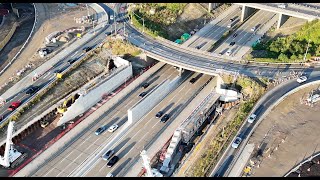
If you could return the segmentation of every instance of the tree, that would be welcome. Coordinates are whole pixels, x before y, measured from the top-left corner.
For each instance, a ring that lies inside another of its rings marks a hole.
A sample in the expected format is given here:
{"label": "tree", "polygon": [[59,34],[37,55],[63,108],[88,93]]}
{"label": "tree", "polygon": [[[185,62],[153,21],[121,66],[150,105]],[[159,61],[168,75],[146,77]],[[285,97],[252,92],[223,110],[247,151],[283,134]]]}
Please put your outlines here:
{"label": "tree", "polygon": [[280,53],[280,55],[278,57],[279,60],[283,62],[286,62],[288,59],[287,55],[283,53]]}

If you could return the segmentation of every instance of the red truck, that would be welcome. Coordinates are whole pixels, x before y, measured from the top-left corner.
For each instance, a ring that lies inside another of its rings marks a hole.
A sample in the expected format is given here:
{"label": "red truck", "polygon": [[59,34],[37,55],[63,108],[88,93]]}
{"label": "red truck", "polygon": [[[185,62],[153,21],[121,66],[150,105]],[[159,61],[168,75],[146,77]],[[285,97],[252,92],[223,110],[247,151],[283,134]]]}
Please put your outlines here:
{"label": "red truck", "polygon": [[21,102],[19,101],[14,101],[16,102],[12,102],[10,106],[8,108],[9,111],[13,111],[21,105]]}

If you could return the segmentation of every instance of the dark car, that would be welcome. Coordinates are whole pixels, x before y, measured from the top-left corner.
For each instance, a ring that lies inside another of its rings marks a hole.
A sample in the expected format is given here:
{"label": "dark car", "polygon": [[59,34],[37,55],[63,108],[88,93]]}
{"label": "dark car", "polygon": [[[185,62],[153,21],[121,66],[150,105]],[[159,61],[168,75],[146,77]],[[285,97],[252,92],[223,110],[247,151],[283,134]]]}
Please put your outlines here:
{"label": "dark car", "polygon": [[77,59],[71,59],[67,61],[69,64],[73,64]]}
{"label": "dark car", "polygon": [[150,84],[148,83],[144,83],[142,86],[144,89],[148,87]]}
{"label": "dark car", "polygon": [[113,156],[109,161],[107,164],[107,167],[111,168],[119,159],[119,157],[117,156]]}
{"label": "dark car", "polygon": [[26,90],[26,94],[29,95],[33,94],[39,90],[40,88],[38,86],[34,86],[32,87],[31,87]]}
{"label": "dark car", "polygon": [[233,22],[235,19],[236,18],[232,18],[231,17],[230,22]]}
{"label": "dark car", "polygon": [[233,35],[234,39],[237,35],[237,33],[236,33]]}
{"label": "dark car", "polygon": [[156,118],[160,118],[164,113],[161,111],[159,111],[155,116]]}
{"label": "dark car", "polygon": [[145,96],[147,93],[148,92],[143,92],[139,94],[139,98],[140,96],[141,98]]}
{"label": "dark car", "polygon": [[93,48],[91,47],[86,47],[82,50],[85,52],[87,52],[91,50]]}
{"label": "dark car", "polygon": [[192,78],[189,82],[192,84],[194,84],[196,82],[196,78]]}
{"label": "dark car", "polygon": [[62,70],[60,69],[56,69],[55,71],[54,69],[54,74],[57,74],[62,72]]}
{"label": "dark car", "polygon": [[228,45],[232,46],[236,43],[234,42],[232,42]]}
{"label": "dark car", "polygon": [[104,126],[103,127],[99,127],[95,132],[96,135],[99,135],[103,133],[107,128]]}
{"label": "dark car", "polygon": [[194,47],[197,49],[198,49],[202,48],[199,46]]}
{"label": "dark car", "polygon": [[111,32],[107,32],[105,33],[107,37],[108,36],[112,34]]}
{"label": "dark car", "polygon": [[161,118],[161,122],[165,123],[169,118],[169,116],[170,115],[166,114]]}

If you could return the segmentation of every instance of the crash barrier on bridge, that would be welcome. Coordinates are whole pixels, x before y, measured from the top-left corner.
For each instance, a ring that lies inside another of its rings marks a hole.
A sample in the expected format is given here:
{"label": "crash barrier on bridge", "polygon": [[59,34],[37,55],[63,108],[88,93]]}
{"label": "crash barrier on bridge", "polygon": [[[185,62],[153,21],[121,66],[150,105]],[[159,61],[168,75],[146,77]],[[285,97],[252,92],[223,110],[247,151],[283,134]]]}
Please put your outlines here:
{"label": "crash barrier on bridge", "polygon": [[61,150],[66,148],[65,146],[72,143],[76,140],[75,138],[79,137],[79,132],[83,132],[86,129],[90,128],[93,124],[101,115],[105,113],[105,111],[121,101],[126,95],[136,88],[150,76],[158,71],[165,65],[165,63],[159,62],[144,73],[139,76],[132,79],[127,82],[126,87],[119,92],[112,98],[108,102],[104,104],[92,114],[89,115],[85,118],[96,119],[91,121],[82,121],[76,126],[69,131],[68,136],[63,136],[55,143],[48,149],[44,150],[43,153],[38,153],[37,156],[34,156],[34,160],[29,163],[16,174],[14,176],[30,176],[35,173],[38,169],[42,167],[42,165],[51,160],[53,155],[58,154]]}
{"label": "crash barrier on bridge", "polygon": [[286,177],[292,173],[296,171],[304,164],[313,160],[315,157],[320,156],[320,152],[319,152],[315,154],[314,154],[302,161],[295,167],[289,171],[289,172],[284,175],[284,177]]}
{"label": "crash barrier on bridge", "polygon": [[[35,3],[33,3],[34,8],[35,12],[34,17],[35,15],[35,17],[32,29],[27,39],[23,45],[17,53],[9,62],[0,72],[0,75],[2,75],[5,70],[10,66],[12,65],[12,64],[15,60],[20,54],[21,52],[25,47],[29,41],[34,31],[36,23],[37,23],[37,18],[38,14],[37,9]],[[0,48],[1,49],[5,46],[1,47]],[[12,34],[13,36],[14,31]]]}
{"label": "crash barrier on bridge", "polygon": [[10,31],[9,32],[5,37],[0,43],[0,52],[10,40],[16,30],[16,29],[18,25],[18,24],[19,23],[15,22],[12,27]]}
{"label": "crash barrier on bridge", "polygon": [[213,20],[207,24],[192,36],[187,41],[180,45],[180,46],[185,47],[187,47],[198,38],[202,36],[202,34],[205,34],[205,32],[209,31],[212,27],[218,23],[228,15],[239,7],[239,5],[236,5],[234,4],[226,10]]}
{"label": "crash barrier on bridge", "polygon": [[254,149],[254,144],[247,144],[244,149],[243,152],[245,152],[241,154],[235,163],[235,164],[228,175],[228,177],[239,177],[241,175],[242,171],[245,167],[245,166],[251,155]]}
{"label": "crash barrier on bridge", "polygon": [[152,109],[165,97],[166,97],[170,90],[170,81],[171,80],[167,79],[163,81],[153,89],[144,97],[129,109],[128,110],[128,122],[133,123],[140,119],[147,114]]}
{"label": "crash barrier on bridge", "polygon": [[[58,54],[43,64],[35,70],[33,71],[36,72],[46,72],[48,69],[48,67],[52,67],[58,62],[62,59],[63,59],[75,52],[79,47],[85,44],[91,40],[91,38],[95,37],[96,35],[92,33],[88,33],[85,35],[75,43],[72,44],[67,48],[63,50]],[[31,85],[34,82],[30,81],[33,77],[33,73],[30,73],[25,77],[18,82],[3,94],[2,96],[4,99],[8,99],[11,96],[12,92],[18,90],[18,91],[22,90],[23,87]],[[94,9],[95,9],[97,13],[102,14],[101,7],[97,5],[93,5],[96,3],[91,3],[90,6]],[[101,23],[96,26],[95,25],[96,32],[97,34],[101,33],[104,29],[103,27],[103,23]]]}
{"label": "crash barrier on bridge", "polygon": [[[254,131],[259,125],[264,118],[271,112],[271,110],[279,104],[287,97],[302,89],[312,85],[319,84],[320,82],[320,80],[314,80],[316,81],[309,82],[299,86],[291,90],[285,94],[279,99],[271,105],[266,110],[257,120],[256,124],[253,127],[249,133],[246,139],[240,144],[239,151],[238,155],[240,155],[242,153],[245,146],[248,143],[249,139]],[[252,114],[260,105],[261,103],[264,99],[262,98],[260,98],[256,105],[248,115]],[[265,94],[266,97],[272,94],[279,88],[281,88],[281,85],[280,87],[273,89]],[[239,156],[236,158],[234,158],[234,162],[235,161],[239,158]],[[247,122],[245,121],[244,121],[243,125]],[[289,81],[285,82],[287,83],[291,82]],[[243,126],[241,126],[240,130],[241,130]],[[296,80],[291,80],[294,81]],[[231,147],[231,142],[230,145]]]}
{"label": "crash barrier on bridge", "polygon": [[108,94],[110,93],[117,88],[122,84],[126,82],[126,80],[130,79],[133,75],[131,62],[129,66],[121,66],[116,69],[110,73],[105,82],[104,82],[98,86],[94,89],[88,92],[84,92],[88,94],[85,94],[81,93],[80,97],[69,107],[67,111],[63,113],[63,115],[60,120],[59,120],[57,125],[59,126],[73,119],[86,111],[95,104],[99,102],[103,96],[103,94]]}

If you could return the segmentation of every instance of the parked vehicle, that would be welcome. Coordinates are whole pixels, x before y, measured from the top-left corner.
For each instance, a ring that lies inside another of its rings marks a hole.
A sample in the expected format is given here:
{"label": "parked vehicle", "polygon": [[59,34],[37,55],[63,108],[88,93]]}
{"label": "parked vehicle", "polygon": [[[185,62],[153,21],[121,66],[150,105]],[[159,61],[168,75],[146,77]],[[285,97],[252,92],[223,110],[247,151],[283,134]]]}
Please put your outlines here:
{"label": "parked vehicle", "polygon": [[102,159],[103,157],[103,160],[107,161],[108,160],[114,155],[115,151],[113,150],[109,150],[103,155]]}
{"label": "parked vehicle", "polygon": [[35,86],[31,86],[33,87],[29,87],[26,91],[26,94],[29,95],[31,95],[38,91],[40,88],[41,87]]}
{"label": "parked vehicle", "polygon": [[156,118],[160,118],[164,113],[161,111],[159,111],[155,116]]}
{"label": "parked vehicle", "polygon": [[45,120],[44,121],[40,121],[40,126],[43,128],[47,127],[49,124],[49,122]]}
{"label": "parked vehicle", "polygon": [[240,137],[237,137],[233,143],[232,142],[232,147],[236,149],[236,147],[237,149],[242,140]]}
{"label": "parked vehicle", "polygon": [[256,30],[256,26],[255,26],[251,28],[251,31],[255,31]]}
{"label": "parked vehicle", "polygon": [[169,119],[169,115],[167,114],[165,114],[161,119],[160,121],[164,123]]}
{"label": "parked vehicle", "polygon": [[229,45],[229,46],[233,46],[235,43],[236,42],[231,42]]}
{"label": "parked vehicle", "polygon": [[247,121],[250,123],[253,123],[255,120],[256,119],[256,115],[255,114],[251,114],[248,119]]}
{"label": "parked vehicle", "polygon": [[306,76],[302,76],[298,78],[297,81],[298,83],[302,83],[306,81],[307,81],[307,77]]}
{"label": "parked vehicle", "polygon": [[230,56],[231,52],[231,49],[229,49],[226,53],[227,56]]}
{"label": "parked vehicle", "polygon": [[108,177],[114,177],[112,173],[109,173],[105,176]]}
{"label": "parked vehicle", "polygon": [[76,59],[71,59],[67,61],[70,65],[74,63],[74,62],[78,60]]}
{"label": "parked vehicle", "polygon": [[234,38],[238,35],[237,34],[238,33],[233,34],[233,38]]}
{"label": "parked vehicle", "polygon": [[12,102],[10,106],[8,108],[9,111],[13,111],[21,105],[21,102],[19,101],[14,101],[16,102]]}
{"label": "parked vehicle", "polygon": [[196,78],[192,78],[189,82],[190,84],[194,84],[196,82]]}
{"label": "parked vehicle", "polygon": [[117,126],[119,125],[115,124],[111,126],[110,126],[108,130],[108,132],[113,132],[119,127]]}
{"label": "parked vehicle", "polygon": [[95,131],[96,136],[97,135],[99,135],[103,133],[106,129],[106,127],[104,126],[100,127]]}
{"label": "parked vehicle", "polygon": [[83,52],[87,52],[91,50],[93,48],[91,47],[85,47],[84,49],[83,47]]}
{"label": "parked vehicle", "polygon": [[116,163],[119,159],[119,157],[117,156],[113,156],[109,161],[107,164],[107,167],[111,168],[112,166],[116,164]]}

